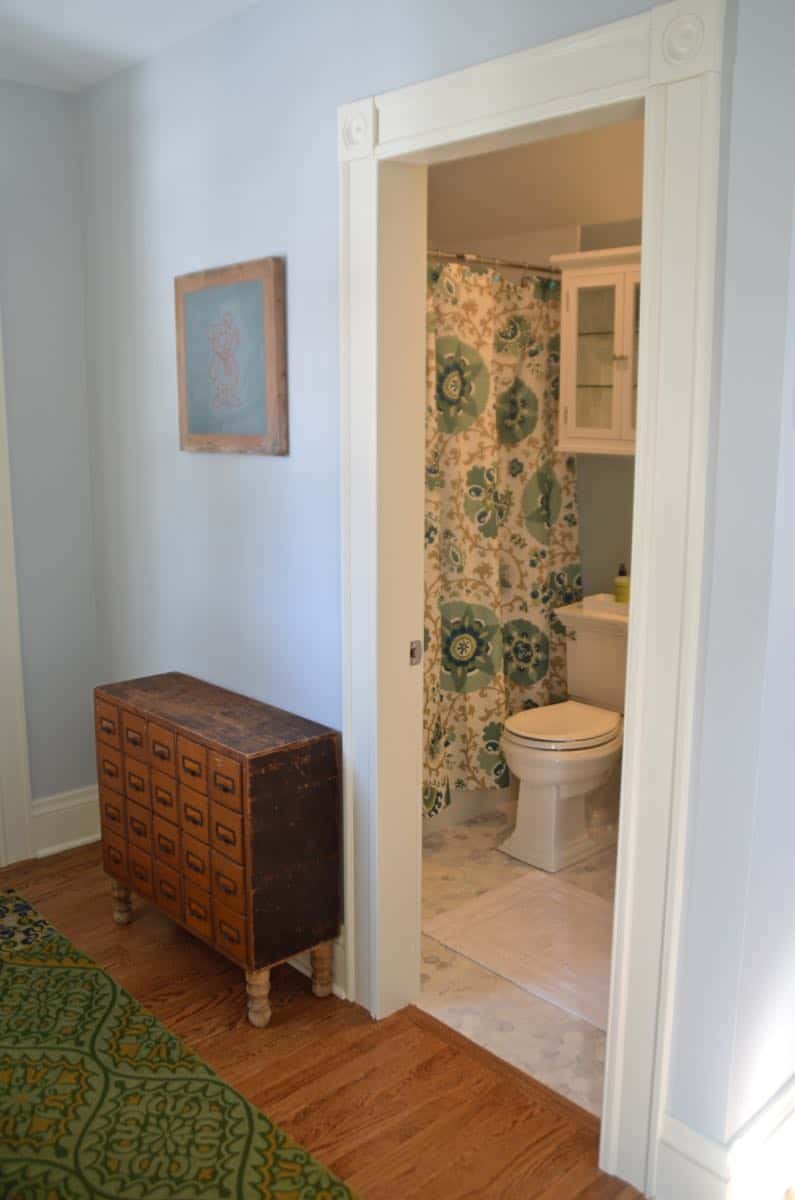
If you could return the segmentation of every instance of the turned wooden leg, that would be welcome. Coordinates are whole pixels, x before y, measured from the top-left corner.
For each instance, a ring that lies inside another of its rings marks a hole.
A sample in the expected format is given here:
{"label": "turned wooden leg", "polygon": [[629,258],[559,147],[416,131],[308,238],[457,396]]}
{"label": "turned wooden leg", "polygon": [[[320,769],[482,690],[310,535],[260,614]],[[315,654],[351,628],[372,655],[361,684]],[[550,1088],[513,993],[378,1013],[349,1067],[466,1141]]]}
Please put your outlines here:
{"label": "turned wooden leg", "polygon": [[250,1023],[256,1027],[263,1028],[268,1025],[271,1015],[271,1008],[269,1002],[270,980],[270,967],[264,967],[259,969],[246,972],[248,1004],[248,1018]]}
{"label": "turned wooden leg", "polygon": [[114,879],[112,883],[113,905],[113,918],[116,923],[120,925],[126,925],[131,921],[132,915],[132,905],[131,892],[129,888]]}
{"label": "turned wooden leg", "polygon": [[312,978],[312,989],[315,996],[320,997],[328,997],[332,991],[332,971],[333,943],[329,941],[319,944],[310,951]]}

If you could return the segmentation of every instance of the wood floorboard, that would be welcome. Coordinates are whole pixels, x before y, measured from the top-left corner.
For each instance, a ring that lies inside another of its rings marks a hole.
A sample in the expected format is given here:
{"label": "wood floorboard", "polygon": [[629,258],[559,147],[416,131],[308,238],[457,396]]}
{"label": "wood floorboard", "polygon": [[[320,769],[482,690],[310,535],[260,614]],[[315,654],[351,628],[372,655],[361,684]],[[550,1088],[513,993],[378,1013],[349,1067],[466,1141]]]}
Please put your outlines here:
{"label": "wood floorboard", "polygon": [[598,1124],[595,1118],[417,1009],[408,1008],[377,1024],[359,1007],[335,998],[316,1001],[304,976],[285,965],[274,969],[271,988],[272,1022],[266,1030],[256,1030],[246,1022],[243,973],[136,897],[134,921],[124,929],[112,923],[109,883],[102,871],[98,846],[92,845],[0,870],[0,887],[15,887],[234,1087],[347,1181],[362,1200],[638,1200],[637,1191],[601,1173],[597,1168]]}

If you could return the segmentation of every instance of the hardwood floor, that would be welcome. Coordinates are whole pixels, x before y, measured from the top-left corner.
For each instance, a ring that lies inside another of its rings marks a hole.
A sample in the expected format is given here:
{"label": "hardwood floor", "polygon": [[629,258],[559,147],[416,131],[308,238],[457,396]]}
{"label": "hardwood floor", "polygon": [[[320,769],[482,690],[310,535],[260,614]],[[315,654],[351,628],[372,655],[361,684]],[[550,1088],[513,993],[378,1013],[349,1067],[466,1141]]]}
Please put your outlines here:
{"label": "hardwood floor", "polygon": [[287,965],[274,969],[271,994],[273,1017],[268,1029],[256,1030],[246,1021],[243,973],[137,897],[132,925],[118,928],[111,919],[110,882],[101,870],[99,847],[94,845],[0,870],[0,887],[15,887],[65,934],[100,964],[239,1091],[349,1183],[361,1200],[473,1200],[484,1198],[535,1200],[633,1200],[639,1192],[601,1173],[596,1166],[598,1125],[594,1118],[412,1007],[376,1024],[360,1007],[334,998],[316,1000],[306,979]]}

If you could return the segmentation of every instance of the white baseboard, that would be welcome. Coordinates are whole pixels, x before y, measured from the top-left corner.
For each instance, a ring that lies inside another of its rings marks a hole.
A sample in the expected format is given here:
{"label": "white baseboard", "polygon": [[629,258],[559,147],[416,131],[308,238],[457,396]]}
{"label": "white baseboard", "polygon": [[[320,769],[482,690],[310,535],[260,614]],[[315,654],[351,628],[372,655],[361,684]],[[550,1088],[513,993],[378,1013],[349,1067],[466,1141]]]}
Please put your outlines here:
{"label": "white baseboard", "polygon": [[721,1144],[695,1132],[674,1118],[665,1117],[659,1152],[655,1200],[785,1200],[789,1189],[795,1189],[795,1076],[727,1143]]}
{"label": "white baseboard", "polygon": [[88,787],[34,800],[32,804],[31,838],[34,856],[38,858],[99,840],[100,834],[100,824],[97,786]]}

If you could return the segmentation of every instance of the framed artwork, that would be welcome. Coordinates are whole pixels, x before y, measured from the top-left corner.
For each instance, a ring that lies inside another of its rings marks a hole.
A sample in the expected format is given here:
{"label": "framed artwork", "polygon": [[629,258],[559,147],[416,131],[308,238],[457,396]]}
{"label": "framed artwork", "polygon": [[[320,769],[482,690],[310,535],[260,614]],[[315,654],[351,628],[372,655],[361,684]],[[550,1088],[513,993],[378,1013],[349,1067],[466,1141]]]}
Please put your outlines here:
{"label": "framed artwork", "polygon": [[288,453],[285,333],[284,259],[272,257],[176,277],[175,287],[180,425],[180,447],[188,451],[251,453],[282,455]]}

